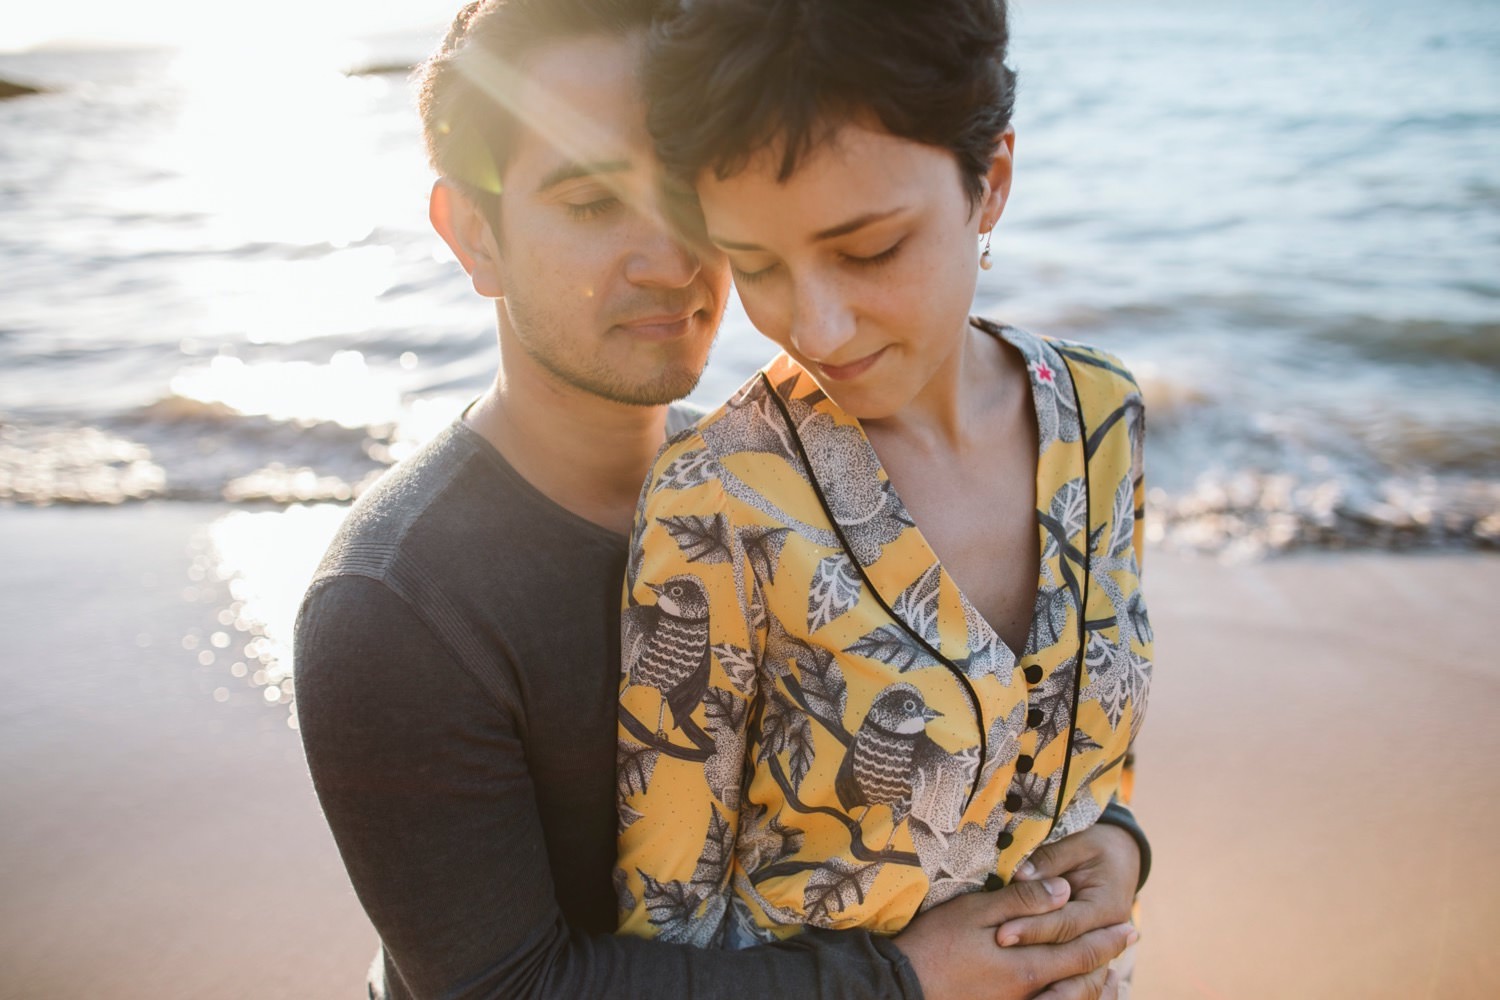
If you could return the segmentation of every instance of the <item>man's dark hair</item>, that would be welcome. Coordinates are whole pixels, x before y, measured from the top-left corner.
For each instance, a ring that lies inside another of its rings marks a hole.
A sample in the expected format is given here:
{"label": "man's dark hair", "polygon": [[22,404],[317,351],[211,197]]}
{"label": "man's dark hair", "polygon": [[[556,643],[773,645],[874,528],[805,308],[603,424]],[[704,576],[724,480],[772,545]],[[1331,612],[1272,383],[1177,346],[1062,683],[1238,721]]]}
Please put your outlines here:
{"label": "man's dark hair", "polygon": [[474,0],[458,12],[441,46],[418,68],[419,105],[428,160],[437,174],[461,184],[484,202],[493,224],[501,179],[515,148],[520,124],[512,105],[529,55],[542,46],[569,39],[600,35],[619,37],[647,28],[663,6],[663,0]]}
{"label": "man's dark hair", "polygon": [[1005,63],[1008,34],[1005,0],[692,0],[654,29],[645,74],[649,127],[667,169],[693,181],[706,169],[722,179],[742,170],[753,155],[772,143],[783,143],[778,179],[787,180],[803,157],[845,123],[869,114],[892,135],[952,151],[971,202],[977,201],[1000,135],[1010,123],[1017,79]]}

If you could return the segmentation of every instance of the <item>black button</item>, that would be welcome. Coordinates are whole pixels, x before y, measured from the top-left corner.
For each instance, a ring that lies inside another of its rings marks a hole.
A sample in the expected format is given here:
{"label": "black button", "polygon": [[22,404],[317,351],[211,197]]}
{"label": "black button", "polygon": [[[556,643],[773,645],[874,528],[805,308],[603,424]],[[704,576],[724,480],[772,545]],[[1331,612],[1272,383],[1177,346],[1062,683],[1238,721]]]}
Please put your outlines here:
{"label": "black button", "polygon": [[999,834],[997,838],[997,846],[1001,851],[1007,848],[1013,843],[1013,834],[1007,831]]}
{"label": "black button", "polygon": [[1028,684],[1036,684],[1041,680],[1042,674],[1041,666],[1033,665],[1025,668],[1024,673],[1025,678]]}
{"label": "black button", "polygon": [[994,873],[990,873],[985,879],[984,886],[984,891],[994,891],[1004,887],[1004,880]]}
{"label": "black button", "polygon": [[1041,708],[1033,708],[1029,710],[1026,721],[1029,728],[1039,728],[1045,720],[1045,714]]}
{"label": "black button", "polygon": [[1020,810],[1023,803],[1022,797],[1019,793],[1011,792],[1007,796],[1004,802],[1004,808],[1009,812],[1014,813]]}
{"label": "black button", "polygon": [[1034,758],[1029,755],[1021,754],[1016,761],[1016,768],[1017,772],[1022,774],[1030,772],[1034,763]]}

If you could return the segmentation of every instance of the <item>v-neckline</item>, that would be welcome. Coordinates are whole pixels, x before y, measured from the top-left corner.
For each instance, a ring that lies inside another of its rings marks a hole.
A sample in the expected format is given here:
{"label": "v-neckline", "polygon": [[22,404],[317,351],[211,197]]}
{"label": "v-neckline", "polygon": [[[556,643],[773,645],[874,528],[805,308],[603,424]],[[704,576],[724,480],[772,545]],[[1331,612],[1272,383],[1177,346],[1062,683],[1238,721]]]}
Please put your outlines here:
{"label": "v-neckline", "polygon": [[[940,588],[932,578],[932,568],[958,598],[966,626],[966,649],[941,648],[944,658],[961,664],[970,678],[992,673],[1006,686],[1021,663],[1040,652],[1035,621],[1049,595],[1049,530],[1037,515],[1038,555],[1032,613],[1033,625],[1021,650],[1013,650],[972,603],[938,557],[905,506],[862,426],[823,394],[809,374],[784,355],[765,370],[769,383],[789,408],[797,433],[805,440],[814,436],[820,424],[836,441],[836,448],[806,447],[810,470],[821,492],[836,499],[828,505],[870,585],[907,629],[927,641],[934,639],[931,611]],[[1049,421],[1047,407],[1061,405],[1076,411],[1076,396],[1066,364],[1039,338],[1013,327],[1003,327],[976,320],[973,325],[1017,350],[1025,363],[1038,432],[1036,463],[1034,469],[1037,514],[1055,504],[1057,471],[1047,465],[1049,447],[1058,439],[1047,430],[1059,426],[1055,410]],[[879,482],[878,510],[862,505],[857,513],[836,500],[846,482],[873,475]],[[1056,462],[1066,462],[1064,484],[1082,474],[1084,458],[1080,441]],[[1068,532],[1070,542],[1079,549],[1088,526],[1080,521],[1077,530]],[[899,536],[901,553],[886,552]],[[914,562],[922,565],[914,578]]]}

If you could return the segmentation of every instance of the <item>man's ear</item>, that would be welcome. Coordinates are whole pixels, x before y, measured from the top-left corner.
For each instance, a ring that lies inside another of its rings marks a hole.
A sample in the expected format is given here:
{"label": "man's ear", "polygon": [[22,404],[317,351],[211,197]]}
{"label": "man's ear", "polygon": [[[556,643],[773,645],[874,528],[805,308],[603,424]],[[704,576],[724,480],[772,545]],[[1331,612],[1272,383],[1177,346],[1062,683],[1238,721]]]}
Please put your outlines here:
{"label": "man's ear", "polygon": [[500,298],[505,294],[499,266],[499,253],[495,235],[486,216],[462,188],[450,180],[440,178],[434,184],[429,201],[429,218],[434,228],[452,251],[470,277],[476,292],[489,298]]}
{"label": "man's ear", "polygon": [[989,168],[983,180],[983,191],[980,204],[980,234],[987,233],[997,224],[1008,200],[1012,180],[1015,132],[1013,127],[1007,126],[1006,130],[998,137],[995,151]]}

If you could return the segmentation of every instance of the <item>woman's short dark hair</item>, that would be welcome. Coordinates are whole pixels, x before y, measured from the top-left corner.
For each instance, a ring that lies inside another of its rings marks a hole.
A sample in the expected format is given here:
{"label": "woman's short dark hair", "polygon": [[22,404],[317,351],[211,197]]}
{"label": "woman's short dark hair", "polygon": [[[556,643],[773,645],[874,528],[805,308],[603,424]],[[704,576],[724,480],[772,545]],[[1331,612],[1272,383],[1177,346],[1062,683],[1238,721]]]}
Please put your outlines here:
{"label": "woman's short dark hair", "polygon": [[784,144],[778,177],[787,180],[803,157],[844,123],[868,113],[890,134],[952,151],[971,202],[977,202],[1001,133],[1010,125],[1017,77],[1005,64],[1008,31],[1005,0],[688,0],[675,15],[656,26],[644,76],[650,129],[661,158],[671,170],[690,180],[711,169],[721,179],[740,171],[757,152],[776,141]]}
{"label": "woman's short dark hair", "polygon": [[459,182],[478,194],[499,195],[501,179],[515,148],[520,122],[513,107],[514,95],[524,77],[526,58],[539,48],[555,42],[592,36],[621,37],[647,28],[663,8],[664,0],[473,0],[459,11],[441,45],[417,70],[419,108],[429,163],[440,176]]}

